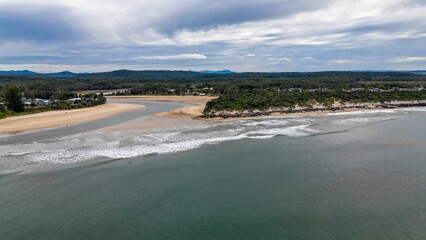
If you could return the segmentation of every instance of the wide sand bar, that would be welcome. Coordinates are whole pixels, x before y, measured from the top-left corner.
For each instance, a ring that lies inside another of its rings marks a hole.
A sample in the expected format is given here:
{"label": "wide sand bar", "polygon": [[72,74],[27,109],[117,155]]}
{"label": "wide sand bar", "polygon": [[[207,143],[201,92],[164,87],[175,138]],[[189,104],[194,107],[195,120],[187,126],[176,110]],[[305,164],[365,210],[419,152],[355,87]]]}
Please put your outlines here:
{"label": "wide sand bar", "polygon": [[20,116],[10,117],[0,120],[0,133],[16,133],[26,131],[48,128],[79,124],[104,118],[120,113],[140,109],[144,107],[144,105],[108,103],[96,107],[68,110],[52,111],[34,114]]}
{"label": "wide sand bar", "polygon": [[108,98],[114,99],[117,100],[134,100],[155,101],[167,101],[171,102],[198,103],[204,103],[204,104],[213,99],[217,98],[218,97],[206,96],[159,96],[139,95],[136,95],[132,96],[109,96]]}

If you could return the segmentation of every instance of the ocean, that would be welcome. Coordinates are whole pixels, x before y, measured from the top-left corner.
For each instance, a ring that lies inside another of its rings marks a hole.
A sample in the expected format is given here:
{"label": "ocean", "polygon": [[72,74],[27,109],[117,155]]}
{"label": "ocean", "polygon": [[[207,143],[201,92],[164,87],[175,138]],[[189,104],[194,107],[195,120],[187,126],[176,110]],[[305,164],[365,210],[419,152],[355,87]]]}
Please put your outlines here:
{"label": "ocean", "polygon": [[[0,138],[0,239],[257,239],[426,239],[426,108],[410,108],[406,109],[376,110],[308,116],[211,122],[195,125],[143,130],[109,131],[108,127],[123,121],[134,120],[147,114],[145,110],[134,113],[134,117],[118,116],[93,123],[60,130],[56,129]],[[155,103],[162,110],[177,107],[169,103]]]}

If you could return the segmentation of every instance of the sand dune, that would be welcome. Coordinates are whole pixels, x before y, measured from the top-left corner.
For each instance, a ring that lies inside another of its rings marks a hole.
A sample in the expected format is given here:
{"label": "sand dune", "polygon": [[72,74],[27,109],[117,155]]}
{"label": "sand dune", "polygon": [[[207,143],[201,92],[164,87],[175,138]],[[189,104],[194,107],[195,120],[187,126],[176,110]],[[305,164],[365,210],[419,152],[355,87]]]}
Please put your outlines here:
{"label": "sand dune", "polygon": [[205,107],[206,106],[187,106],[189,107],[184,107],[180,108],[167,112],[159,113],[154,115],[155,117],[172,118],[193,118],[198,117],[203,114],[202,113]]}
{"label": "sand dune", "polygon": [[40,113],[21,116],[10,117],[0,120],[0,133],[15,133],[32,130],[64,126],[83,123],[107,117],[120,113],[143,108],[143,105],[123,104],[107,103],[99,106],[88,108],[70,110],[52,111]]}

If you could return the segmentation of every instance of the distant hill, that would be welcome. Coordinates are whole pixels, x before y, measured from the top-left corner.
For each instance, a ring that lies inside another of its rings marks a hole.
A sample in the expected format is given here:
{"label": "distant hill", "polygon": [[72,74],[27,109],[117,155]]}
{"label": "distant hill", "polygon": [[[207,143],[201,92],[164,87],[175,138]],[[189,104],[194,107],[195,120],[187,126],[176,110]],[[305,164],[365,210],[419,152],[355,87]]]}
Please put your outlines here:
{"label": "distant hill", "polygon": [[211,81],[220,80],[243,79],[249,80],[270,79],[301,78],[333,77],[338,76],[342,78],[376,79],[393,78],[411,78],[426,75],[426,71],[421,70],[417,71],[342,71],[308,72],[233,72],[229,70],[211,71],[208,70],[199,72],[191,71],[148,70],[129,70],[123,69],[109,72],[91,73],[80,73],[78,74],[66,71],[55,73],[39,73],[27,70],[19,71],[0,71],[0,76],[15,76],[43,78],[59,78],[57,79],[66,78],[125,78],[156,82],[161,81],[170,80],[182,82],[196,80],[206,80]]}
{"label": "distant hill", "polygon": [[0,71],[0,75],[3,76],[25,76],[34,75],[38,75],[39,73],[34,72],[27,70],[24,70],[20,71]]}
{"label": "distant hill", "polygon": [[77,75],[78,74],[74,73],[68,71],[64,71],[62,72],[52,73],[44,74],[52,77],[73,77]]}
{"label": "distant hill", "polygon": [[54,73],[40,73],[27,70],[22,70],[18,71],[0,71],[0,76],[46,76],[62,78],[69,77],[73,77],[77,75],[77,74],[67,71],[60,72]]}
{"label": "distant hill", "polygon": [[150,70],[138,71],[128,70],[122,69],[124,70],[118,70],[109,72],[93,73],[78,74],[77,77],[94,77],[125,78],[133,78],[156,79],[174,79],[191,78],[195,78],[202,77],[205,75],[199,72],[187,71],[178,71],[156,70]]}
{"label": "distant hill", "polygon": [[225,74],[234,73],[233,71],[229,70],[224,70],[214,71],[208,70],[204,70],[199,72],[202,72],[200,73],[209,74]]}

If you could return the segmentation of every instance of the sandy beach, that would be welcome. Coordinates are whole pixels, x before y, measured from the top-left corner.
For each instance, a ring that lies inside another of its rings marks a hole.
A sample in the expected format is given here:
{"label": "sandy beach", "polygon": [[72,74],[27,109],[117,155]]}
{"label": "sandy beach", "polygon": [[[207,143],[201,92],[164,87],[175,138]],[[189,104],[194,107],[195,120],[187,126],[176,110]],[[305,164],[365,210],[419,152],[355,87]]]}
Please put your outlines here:
{"label": "sandy beach", "polygon": [[108,103],[97,107],[79,109],[69,110],[52,111],[40,113],[21,116],[10,117],[0,120],[0,133],[5,134],[19,133],[20,132],[48,128],[64,126],[83,123],[111,116],[116,114],[130,111],[143,108],[143,105],[124,104]]}
{"label": "sandy beach", "polygon": [[[204,96],[117,96],[108,98],[118,100],[160,101],[194,103],[194,106],[186,106],[166,112],[159,113],[146,117],[117,125],[117,126],[108,128],[109,131],[115,131],[172,127],[184,125],[200,124],[207,121],[228,121],[244,119],[263,118],[270,118],[294,116],[310,116],[341,112],[360,111],[360,109],[350,108],[339,111],[322,111],[286,114],[274,113],[270,115],[251,117],[238,118],[234,117],[224,118],[219,117],[211,118],[201,118],[206,103],[216,97]],[[107,117],[116,114],[143,108],[143,105],[115,103],[107,103],[107,104],[91,108],[47,112],[22,116],[10,117],[0,121],[0,134],[10,134],[33,130],[64,126],[83,123]]]}
{"label": "sandy beach", "polygon": [[[299,113],[292,113],[288,114],[274,113],[270,115],[251,117],[243,117],[235,118],[237,117],[223,118],[219,117],[211,118],[204,118],[200,117],[205,109],[205,106],[187,106],[189,107],[184,107],[173,110],[172,111],[155,114],[154,117],[175,119],[190,118],[195,120],[216,121],[229,121],[245,119],[273,118],[281,117],[298,116],[312,116],[323,115],[333,113],[349,112],[358,111],[363,111],[355,108],[351,109],[347,109],[338,111],[325,110],[327,111],[319,111]],[[367,109],[362,109],[365,110]]]}
{"label": "sandy beach", "polygon": [[154,115],[155,117],[172,118],[196,118],[202,115],[202,114],[204,110],[205,106],[189,106],[180,108],[167,112],[159,113]]}
{"label": "sandy beach", "polygon": [[[165,118],[169,119],[168,121],[162,120],[168,124],[159,124],[159,126],[155,125],[157,127],[167,127],[174,126],[174,122],[173,119],[188,119],[210,121],[230,121],[244,119],[273,118],[279,117],[298,116],[312,116],[321,115],[340,112],[345,112],[360,111],[360,109],[352,108],[347,109],[338,111],[333,111],[329,110],[309,112],[284,114],[278,113],[274,113],[270,115],[251,117],[243,117],[235,118],[237,117],[223,118],[219,117],[211,118],[201,118],[200,116],[202,115],[205,108],[205,103],[217,97],[203,96],[118,96],[114,97],[108,97],[117,100],[126,100],[161,101],[179,102],[190,103],[197,103],[202,105],[188,106],[176,109],[171,111],[159,113],[151,116],[158,120],[158,119]],[[152,127],[150,123],[149,125]]]}
{"label": "sandy beach", "polygon": [[133,100],[154,101],[164,101],[175,102],[196,103],[202,103],[204,104],[213,99],[217,98],[218,97],[206,96],[165,96],[155,95],[151,96],[141,95],[135,95],[133,96],[108,96],[108,98],[116,100]]}

